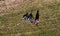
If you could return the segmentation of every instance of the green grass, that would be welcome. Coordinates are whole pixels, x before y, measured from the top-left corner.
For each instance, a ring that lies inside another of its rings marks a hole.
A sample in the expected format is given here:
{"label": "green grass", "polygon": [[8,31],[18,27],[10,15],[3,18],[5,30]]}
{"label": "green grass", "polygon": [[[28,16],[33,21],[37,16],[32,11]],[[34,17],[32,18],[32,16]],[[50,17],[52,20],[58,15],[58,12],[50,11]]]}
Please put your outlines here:
{"label": "green grass", "polygon": [[[30,3],[29,1],[28,3],[26,2],[22,5],[17,7],[17,9],[8,11],[9,12],[3,13],[5,15],[0,16],[0,36],[60,36],[60,3],[53,2],[55,3],[51,4],[51,3],[46,4],[42,2],[38,3],[40,4],[34,3],[37,1],[34,1]],[[27,12],[31,12],[29,11],[34,10],[32,12],[35,17],[36,10],[39,9],[40,13],[40,22],[38,26],[36,26],[36,25],[29,22],[25,23],[22,19],[23,14]],[[27,4],[27,5],[26,6],[26,4]],[[28,6],[28,4],[29,4],[29,5]],[[22,9],[22,7],[23,7],[23,8]]]}

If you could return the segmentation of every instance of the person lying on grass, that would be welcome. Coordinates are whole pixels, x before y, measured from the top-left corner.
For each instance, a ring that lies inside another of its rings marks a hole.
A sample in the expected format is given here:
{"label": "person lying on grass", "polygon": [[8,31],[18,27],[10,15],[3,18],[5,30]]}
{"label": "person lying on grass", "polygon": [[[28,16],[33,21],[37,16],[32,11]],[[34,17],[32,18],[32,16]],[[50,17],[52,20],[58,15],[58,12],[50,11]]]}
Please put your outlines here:
{"label": "person lying on grass", "polygon": [[30,14],[28,15],[28,19],[32,24],[33,22],[33,18],[34,20],[33,15],[31,11]]}
{"label": "person lying on grass", "polygon": [[35,17],[35,24],[38,25],[39,21],[39,11],[38,9]]}
{"label": "person lying on grass", "polygon": [[27,13],[23,15],[23,18],[26,23],[28,19],[28,13],[26,12]]}

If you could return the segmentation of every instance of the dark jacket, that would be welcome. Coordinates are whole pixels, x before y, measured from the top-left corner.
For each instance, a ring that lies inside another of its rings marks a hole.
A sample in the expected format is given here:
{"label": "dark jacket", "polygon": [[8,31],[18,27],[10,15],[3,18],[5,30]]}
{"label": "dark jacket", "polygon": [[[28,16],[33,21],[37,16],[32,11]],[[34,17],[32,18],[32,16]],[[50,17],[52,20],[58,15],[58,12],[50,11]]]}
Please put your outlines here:
{"label": "dark jacket", "polygon": [[27,13],[23,15],[23,19],[25,17],[28,17],[28,13]]}
{"label": "dark jacket", "polygon": [[31,12],[28,16],[28,18],[32,19],[33,17],[32,13]]}
{"label": "dark jacket", "polygon": [[39,12],[38,9],[36,15],[35,20],[38,19],[39,19]]}

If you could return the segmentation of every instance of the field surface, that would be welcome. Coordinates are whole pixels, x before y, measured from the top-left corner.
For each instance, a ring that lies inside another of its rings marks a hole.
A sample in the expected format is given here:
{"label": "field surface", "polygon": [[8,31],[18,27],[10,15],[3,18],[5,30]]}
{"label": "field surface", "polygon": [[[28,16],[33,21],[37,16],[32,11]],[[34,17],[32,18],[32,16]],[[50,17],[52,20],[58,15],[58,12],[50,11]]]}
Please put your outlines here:
{"label": "field surface", "polygon": [[[28,1],[26,0],[22,3],[24,4],[20,4],[16,7],[6,11],[1,12],[0,15],[0,36],[60,36],[60,0],[52,0],[54,1],[50,0],[51,1],[47,0],[32,0]],[[36,12],[39,8],[40,18],[40,22],[37,27],[36,25],[29,22],[27,22],[27,23],[22,20],[22,16],[27,12],[30,13],[32,9],[33,16],[35,17]]]}

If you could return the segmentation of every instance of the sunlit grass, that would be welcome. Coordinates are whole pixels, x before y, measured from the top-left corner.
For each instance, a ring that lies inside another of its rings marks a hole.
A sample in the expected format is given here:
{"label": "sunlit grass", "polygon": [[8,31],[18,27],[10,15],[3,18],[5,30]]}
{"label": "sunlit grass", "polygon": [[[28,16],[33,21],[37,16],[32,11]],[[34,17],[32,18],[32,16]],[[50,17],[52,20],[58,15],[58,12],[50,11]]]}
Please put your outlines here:
{"label": "sunlit grass", "polygon": [[[23,5],[20,5],[15,9],[10,10],[5,13],[5,12],[1,14],[5,14],[1,16],[0,17],[0,36],[60,36],[59,32],[60,34],[60,3],[58,2],[51,3],[47,3],[47,4],[42,1],[41,0],[39,4],[35,1],[31,1],[33,2],[24,2]],[[30,12],[32,9],[32,12],[34,16],[34,18],[37,10],[38,8],[40,12],[40,22],[38,26],[36,26],[36,25],[29,22],[27,22],[27,23],[22,20],[23,13],[24,15],[26,12]]]}

